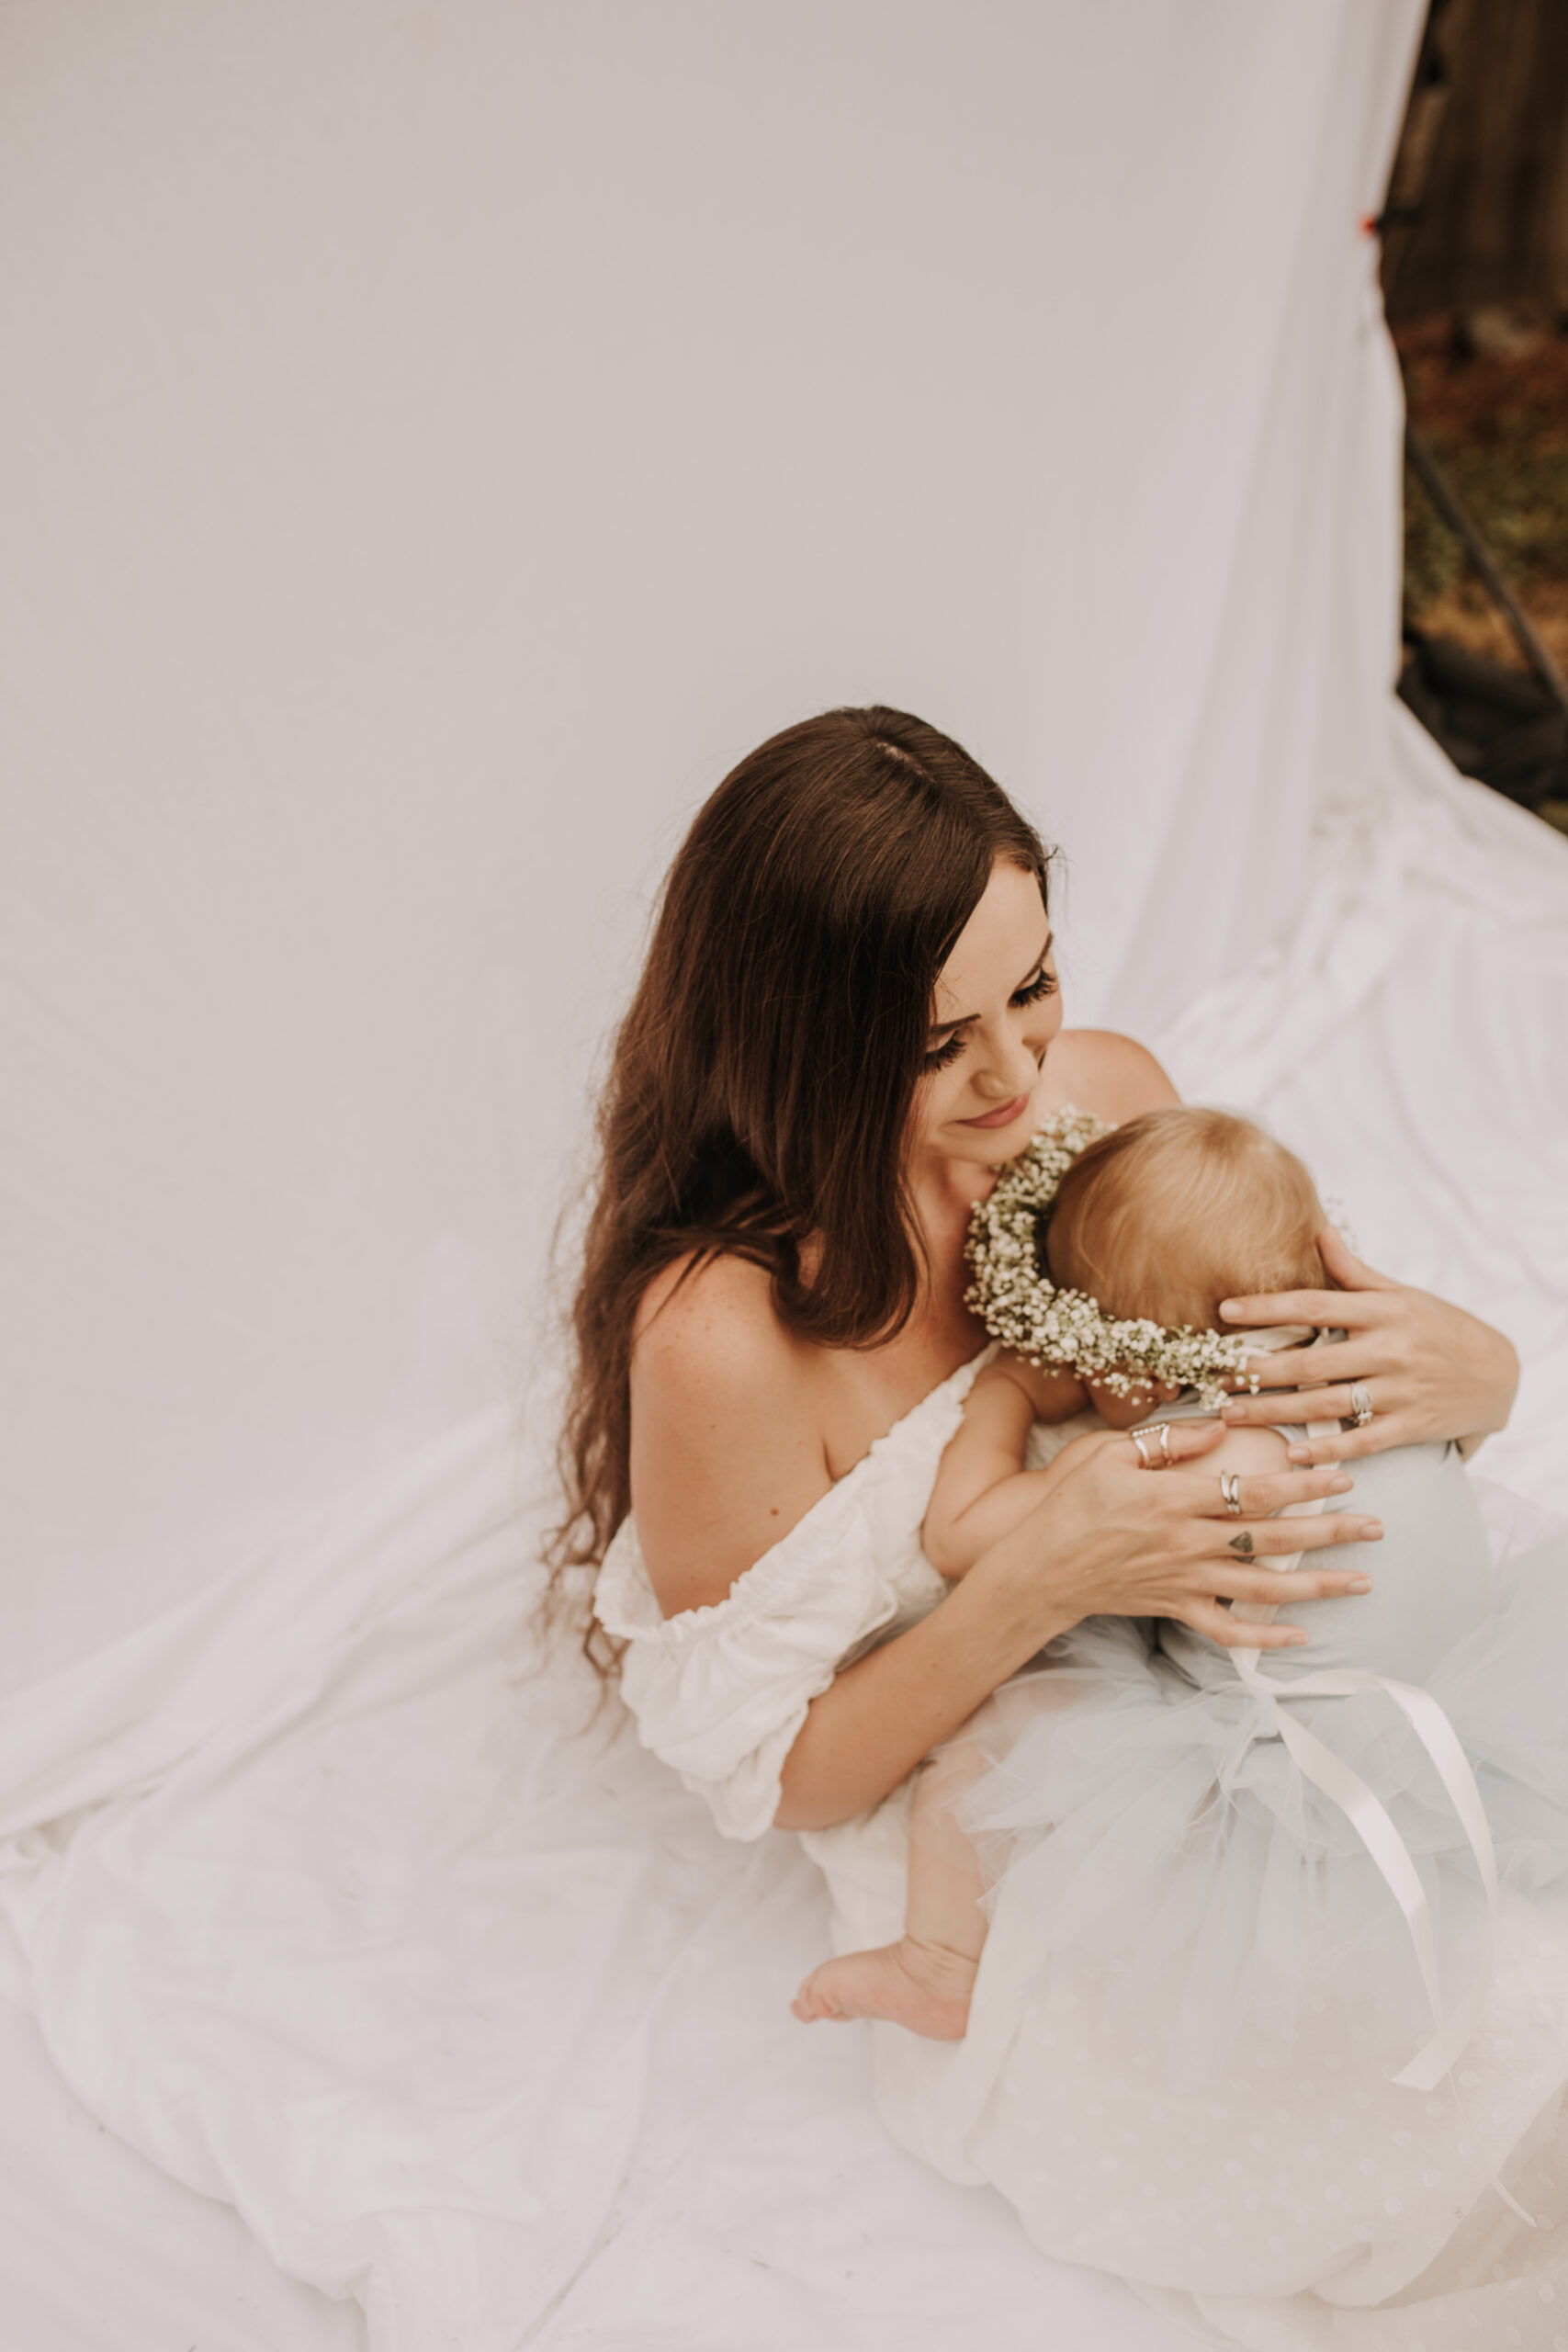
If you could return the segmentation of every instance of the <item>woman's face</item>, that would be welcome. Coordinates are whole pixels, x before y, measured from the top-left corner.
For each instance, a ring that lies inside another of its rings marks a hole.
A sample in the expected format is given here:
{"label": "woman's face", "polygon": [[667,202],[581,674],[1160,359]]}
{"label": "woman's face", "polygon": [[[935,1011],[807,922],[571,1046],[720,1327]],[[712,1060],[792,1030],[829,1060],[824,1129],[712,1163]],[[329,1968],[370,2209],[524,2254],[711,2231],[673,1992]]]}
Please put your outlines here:
{"label": "woman's face", "polygon": [[1032,1102],[1045,1052],[1063,1023],[1062,1004],[1054,964],[1050,926],[1035,876],[1000,860],[937,979],[926,1066],[911,1111],[912,1159],[957,1159],[990,1167],[1023,1148],[1038,1124]]}

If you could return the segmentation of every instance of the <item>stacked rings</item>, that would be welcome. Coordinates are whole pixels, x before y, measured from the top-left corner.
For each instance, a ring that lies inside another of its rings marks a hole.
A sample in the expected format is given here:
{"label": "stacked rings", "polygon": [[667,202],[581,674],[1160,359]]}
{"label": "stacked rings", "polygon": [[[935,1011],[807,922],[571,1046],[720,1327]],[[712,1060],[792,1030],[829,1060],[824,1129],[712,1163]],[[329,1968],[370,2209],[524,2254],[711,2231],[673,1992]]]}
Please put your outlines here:
{"label": "stacked rings", "polygon": [[1219,1482],[1222,1498],[1226,1510],[1231,1516],[1240,1516],[1244,1513],[1239,1493],[1239,1475],[1234,1471],[1219,1473]]}
{"label": "stacked rings", "polygon": [[[1156,1469],[1171,1466],[1174,1460],[1168,1446],[1168,1425],[1158,1424],[1129,1432],[1145,1469]],[[1158,1440],[1159,1456],[1157,1461],[1151,1459],[1146,1443]]]}
{"label": "stacked rings", "polygon": [[1349,1399],[1352,1418],[1356,1428],[1364,1428],[1373,1418],[1373,1408],[1369,1390],[1364,1383],[1358,1381],[1349,1385]]}

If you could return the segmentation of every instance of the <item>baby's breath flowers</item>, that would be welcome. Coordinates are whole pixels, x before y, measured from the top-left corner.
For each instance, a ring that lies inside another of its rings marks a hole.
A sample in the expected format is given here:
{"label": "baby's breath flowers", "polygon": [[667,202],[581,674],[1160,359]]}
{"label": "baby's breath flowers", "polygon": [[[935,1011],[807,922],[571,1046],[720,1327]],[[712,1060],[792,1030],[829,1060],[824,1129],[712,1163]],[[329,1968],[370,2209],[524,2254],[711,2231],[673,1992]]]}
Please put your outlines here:
{"label": "baby's breath flowers", "polygon": [[1066,1367],[1120,1396],[1131,1396],[1152,1381],[1195,1388],[1203,1406],[1215,1410],[1227,1394],[1224,1374],[1247,1376],[1247,1345],[1240,1337],[1185,1327],[1176,1330],[1142,1318],[1113,1318],[1089,1294],[1055,1285],[1046,1268],[1043,1238],[1046,1215],[1066,1168],[1089,1143],[1109,1130],[1108,1123],[1066,1105],[1048,1119],[1024,1151],[1003,1168],[990,1194],[974,1208],[964,1254],[976,1276],[964,1298],[1002,1346],[1039,1367]]}

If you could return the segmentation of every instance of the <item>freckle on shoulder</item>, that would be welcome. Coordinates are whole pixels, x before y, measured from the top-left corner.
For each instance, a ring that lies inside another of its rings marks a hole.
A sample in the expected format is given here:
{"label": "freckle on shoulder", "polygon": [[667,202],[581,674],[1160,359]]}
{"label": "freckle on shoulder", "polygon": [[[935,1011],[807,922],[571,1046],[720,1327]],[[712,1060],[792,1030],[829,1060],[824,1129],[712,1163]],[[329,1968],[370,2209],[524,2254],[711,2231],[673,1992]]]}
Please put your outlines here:
{"label": "freckle on shoulder", "polygon": [[735,1256],[717,1256],[694,1266],[688,1258],[663,1271],[648,1288],[639,1308],[634,1340],[634,1370],[656,1371],[661,1383],[709,1385],[776,1382],[800,1357],[800,1343],[783,1326],[773,1306],[771,1277],[765,1269]]}
{"label": "freckle on shoulder", "polygon": [[666,1615],[722,1601],[739,1578],[819,1499],[830,1482],[811,1371],[812,1351],[785,1329],[774,1309],[767,1271],[734,1258],[721,1258],[663,1274],[644,1301],[632,1362],[631,1486],[639,1540],[654,1590]]}

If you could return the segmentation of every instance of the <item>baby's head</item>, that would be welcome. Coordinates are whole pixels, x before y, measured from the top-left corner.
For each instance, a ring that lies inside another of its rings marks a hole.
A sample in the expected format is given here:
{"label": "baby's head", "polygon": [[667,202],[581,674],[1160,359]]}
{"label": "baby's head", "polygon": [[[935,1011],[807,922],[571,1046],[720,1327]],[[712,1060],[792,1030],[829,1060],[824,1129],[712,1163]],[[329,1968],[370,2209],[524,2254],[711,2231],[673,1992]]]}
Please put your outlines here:
{"label": "baby's head", "polygon": [[1089,1294],[1109,1315],[1180,1328],[1228,1329],[1217,1312],[1220,1301],[1243,1295],[1327,1286],[1314,1237],[1326,1221],[1311,1178],[1299,1159],[1248,1121],[1223,1111],[1177,1105],[1138,1116],[1088,1146],[1062,1177],[1045,1230],[1045,1253],[1054,1283]]}

